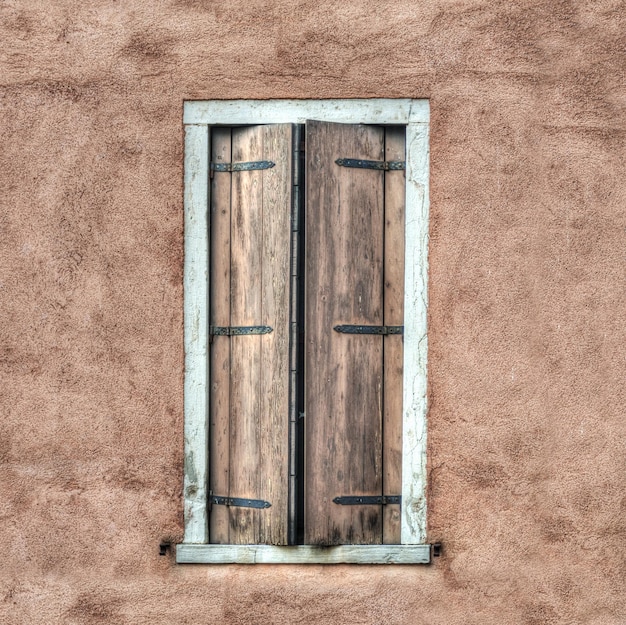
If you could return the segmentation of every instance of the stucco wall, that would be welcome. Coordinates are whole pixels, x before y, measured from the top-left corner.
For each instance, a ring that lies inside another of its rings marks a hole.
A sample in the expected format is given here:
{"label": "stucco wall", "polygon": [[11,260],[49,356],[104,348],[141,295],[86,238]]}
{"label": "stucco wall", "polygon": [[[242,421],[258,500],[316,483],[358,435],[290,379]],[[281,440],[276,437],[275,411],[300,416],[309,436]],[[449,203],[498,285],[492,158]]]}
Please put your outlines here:
{"label": "stucco wall", "polygon": [[[626,428],[624,419],[626,156],[624,148],[626,9],[622,1],[415,1],[97,0],[7,0],[0,3],[0,370],[0,532],[4,565],[0,569],[0,621],[8,625],[269,623],[481,625],[626,624]],[[428,567],[183,566],[157,554],[159,541],[182,537],[182,103],[185,99],[407,97],[432,99],[431,174],[429,429],[429,539],[444,543],[444,555]]]}

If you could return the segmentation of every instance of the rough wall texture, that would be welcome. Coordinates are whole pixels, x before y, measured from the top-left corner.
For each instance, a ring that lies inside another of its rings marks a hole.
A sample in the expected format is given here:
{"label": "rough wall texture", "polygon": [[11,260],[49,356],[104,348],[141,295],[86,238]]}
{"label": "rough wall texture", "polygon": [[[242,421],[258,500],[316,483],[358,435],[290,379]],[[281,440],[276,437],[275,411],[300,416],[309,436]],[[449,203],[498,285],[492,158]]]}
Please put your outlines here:
{"label": "rough wall texture", "polygon": [[[0,572],[0,621],[8,625],[201,623],[502,625],[579,624],[626,624],[626,428],[624,417],[626,162],[624,145],[626,8],[620,0],[425,1],[323,0],[92,0],[4,0],[0,2],[0,368],[0,510],[3,562]],[[431,171],[429,537],[444,542],[444,555],[428,567],[296,567],[178,566],[158,553],[159,540],[182,536],[182,103],[184,99],[370,97],[430,97],[432,112]]]}

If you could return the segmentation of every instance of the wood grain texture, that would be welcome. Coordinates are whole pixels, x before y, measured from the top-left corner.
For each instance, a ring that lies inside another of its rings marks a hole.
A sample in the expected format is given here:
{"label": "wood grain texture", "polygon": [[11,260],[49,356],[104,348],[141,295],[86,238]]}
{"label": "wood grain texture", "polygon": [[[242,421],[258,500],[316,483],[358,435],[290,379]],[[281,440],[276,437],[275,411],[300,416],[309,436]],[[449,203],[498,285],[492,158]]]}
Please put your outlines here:
{"label": "wood grain texture", "polygon": [[[210,453],[209,482],[211,491],[217,495],[230,496],[229,461],[230,437],[230,340],[226,337],[213,337],[210,348]],[[212,280],[210,295],[210,325],[230,326],[231,204],[231,174],[227,172],[214,172],[211,182],[210,217],[210,257]],[[230,543],[230,534],[228,508],[221,506],[213,506],[209,518],[210,528],[209,535],[211,543]],[[218,163],[231,163],[231,128],[214,128],[211,134],[211,161]]]}
{"label": "wood grain texture", "polygon": [[402,505],[401,544],[420,544],[426,542],[427,483],[426,464],[427,436],[427,372],[428,340],[427,332],[428,284],[429,194],[429,126],[426,122],[407,125],[406,133],[407,167],[405,242],[405,318],[403,384],[403,430]]}
{"label": "wood grain texture", "polygon": [[263,159],[275,161],[275,167],[263,172],[262,205],[262,251],[261,292],[262,300],[261,323],[272,327],[274,332],[261,338],[261,387],[260,391],[261,423],[259,442],[261,451],[260,478],[267,476],[264,485],[264,497],[273,504],[268,513],[269,523],[261,524],[259,542],[278,545],[287,543],[289,439],[290,313],[291,218],[292,170],[292,125],[263,126]]}
{"label": "wood grain texture", "polygon": [[177,545],[176,550],[176,563],[201,564],[369,564],[427,564],[431,561],[430,545],[348,545],[328,547],[308,546],[304,545],[294,546],[246,545]]}
{"label": "wood grain texture", "polygon": [[306,133],[307,156],[306,237],[306,348],[305,364],[306,424],[306,488],[305,543],[322,545],[380,543],[382,539],[382,505],[343,506],[333,503],[333,497],[344,495],[381,495],[382,490],[382,337],[374,335],[347,335],[334,332],[333,327],[338,324],[381,325],[383,320],[383,175],[381,171],[340,167],[334,161],[341,157],[380,160],[384,157],[384,135],[381,127],[308,122]]}
{"label": "wood grain texture", "polygon": [[[261,409],[260,404],[261,380],[260,365],[262,336],[230,336],[231,356],[231,396],[230,407],[231,421],[230,444],[231,479],[231,496],[264,499],[257,486],[261,450],[259,446]],[[243,171],[232,173],[231,258],[230,289],[231,297],[231,326],[248,326],[261,325],[261,309],[262,191],[262,171]],[[229,513],[231,528],[231,543],[256,543],[259,528],[266,511],[231,506]],[[233,129],[232,144],[232,162],[245,162],[261,158],[262,140],[256,127]]]}
{"label": "wood grain texture", "polygon": [[[384,264],[384,325],[403,325],[404,279],[405,171],[385,171],[385,196],[384,203],[385,219]],[[390,335],[383,339],[384,396],[383,409],[383,492],[387,495],[401,494],[402,484],[401,476],[402,458],[402,388],[403,344],[401,335]],[[401,525],[400,504],[383,506],[383,544],[399,544],[401,536]],[[405,161],[405,127],[387,127],[385,131],[385,159],[389,161]]]}
{"label": "wood grain texture", "polygon": [[[231,179],[229,233],[230,241],[229,272],[222,258],[217,262],[218,276],[230,294],[229,326],[249,326],[268,325],[274,329],[269,335],[215,336],[213,345],[226,342],[229,346],[229,400],[219,410],[229,407],[228,451],[222,451],[222,458],[229,463],[226,471],[218,457],[212,465],[215,475],[228,475],[228,493],[213,491],[219,495],[266,500],[272,504],[270,508],[260,509],[227,507],[228,529],[226,536],[221,525],[224,513],[215,505],[218,532],[214,540],[238,544],[255,543],[285,544],[287,540],[289,333],[289,289],[291,186],[291,125],[238,128],[232,129],[232,162],[271,160],[276,164],[272,169],[232,172]],[[217,432],[215,438],[221,449],[225,443]],[[216,351],[224,363],[223,348]],[[224,395],[219,393],[212,399],[214,403]],[[224,422],[223,415],[215,424]],[[215,294],[223,292],[215,286]],[[223,201],[228,199],[225,191]]]}
{"label": "wood grain texture", "polygon": [[184,123],[237,125],[249,124],[296,123],[302,124],[311,119],[351,124],[406,124],[414,122],[429,123],[429,100],[368,98],[362,99],[346,99],[292,100],[285,99],[188,101],[184,102]]}
{"label": "wood grain texture", "polygon": [[207,386],[208,374],[207,364],[208,318],[207,310],[208,300],[208,249],[207,228],[209,135],[207,126],[185,126],[185,150],[184,173],[185,184],[184,207],[185,241],[184,274],[184,290],[185,304],[184,327],[185,362],[184,405],[185,420],[184,429],[184,515],[185,527],[184,542],[189,543],[205,543],[208,539],[207,504],[207,453],[208,433]]}

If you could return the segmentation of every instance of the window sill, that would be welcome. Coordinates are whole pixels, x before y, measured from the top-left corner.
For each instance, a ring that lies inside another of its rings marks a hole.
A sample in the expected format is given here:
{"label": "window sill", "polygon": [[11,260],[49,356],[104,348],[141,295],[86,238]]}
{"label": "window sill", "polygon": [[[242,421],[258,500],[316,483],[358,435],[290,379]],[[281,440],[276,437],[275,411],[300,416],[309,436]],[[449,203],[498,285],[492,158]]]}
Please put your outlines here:
{"label": "window sill", "polygon": [[346,545],[327,547],[305,545],[291,546],[247,545],[186,544],[179,544],[176,548],[176,563],[219,564],[429,564],[431,560],[431,546],[427,544],[413,545]]}

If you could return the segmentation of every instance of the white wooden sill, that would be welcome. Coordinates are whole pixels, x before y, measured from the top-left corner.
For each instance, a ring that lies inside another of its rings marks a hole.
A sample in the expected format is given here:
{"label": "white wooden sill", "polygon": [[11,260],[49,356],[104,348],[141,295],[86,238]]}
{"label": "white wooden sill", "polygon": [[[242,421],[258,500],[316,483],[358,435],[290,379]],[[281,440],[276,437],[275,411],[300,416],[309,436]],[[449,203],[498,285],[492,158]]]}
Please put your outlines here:
{"label": "white wooden sill", "polygon": [[429,564],[431,560],[431,548],[429,544],[413,545],[346,545],[327,547],[305,545],[291,546],[247,545],[186,544],[178,544],[176,548],[176,563],[215,564]]}

